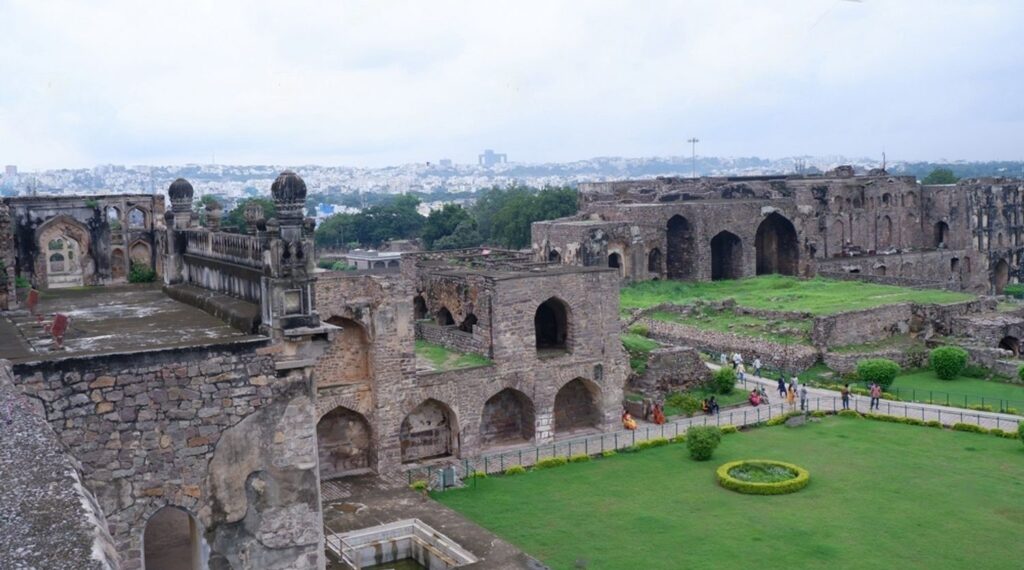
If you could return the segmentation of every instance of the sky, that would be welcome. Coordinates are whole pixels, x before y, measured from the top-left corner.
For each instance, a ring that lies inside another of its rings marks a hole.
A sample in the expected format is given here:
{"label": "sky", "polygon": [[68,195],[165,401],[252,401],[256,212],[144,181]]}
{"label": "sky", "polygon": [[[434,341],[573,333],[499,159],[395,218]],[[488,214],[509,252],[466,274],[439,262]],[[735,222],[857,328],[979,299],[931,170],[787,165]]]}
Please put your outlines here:
{"label": "sky", "polygon": [[688,138],[698,137],[698,155],[767,157],[839,155],[907,160],[1021,160],[1024,151],[1024,0],[838,0],[510,1],[219,1],[191,2],[0,0],[0,162],[27,170],[117,164],[311,164],[371,167],[447,159],[472,163],[485,147],[506,153],[513,162],[561,162],[595,157],[689,155]]}

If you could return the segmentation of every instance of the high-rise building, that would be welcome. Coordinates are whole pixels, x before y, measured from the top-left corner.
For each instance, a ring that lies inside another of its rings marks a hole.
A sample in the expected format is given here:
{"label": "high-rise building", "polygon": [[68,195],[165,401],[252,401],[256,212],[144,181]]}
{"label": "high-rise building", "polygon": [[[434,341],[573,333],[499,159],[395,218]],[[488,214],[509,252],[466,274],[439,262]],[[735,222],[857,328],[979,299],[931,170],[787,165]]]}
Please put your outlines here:
{"label": "high-rise building", "polygon": [[485,167],[490,167],[494,165],[507,162],[507,155],[503,153],[496,153],[491,149],[485,149],[483,154],[478,155],[478,164]]}

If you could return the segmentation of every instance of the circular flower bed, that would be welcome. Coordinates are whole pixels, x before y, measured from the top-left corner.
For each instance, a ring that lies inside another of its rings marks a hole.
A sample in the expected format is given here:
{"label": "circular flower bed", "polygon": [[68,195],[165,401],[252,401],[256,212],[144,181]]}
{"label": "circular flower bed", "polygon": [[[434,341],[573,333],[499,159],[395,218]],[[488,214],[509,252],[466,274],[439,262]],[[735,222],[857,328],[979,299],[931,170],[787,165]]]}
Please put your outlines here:
{"label": "circular flower bed", "polygon": [[785,494],[795,492],[805,487],[809,482],[810,476],[808,471],[796,465],[770,460],[743,460],[726,463],[718,468],[716,474],[719,484],[728,489],[747,494],[770,495]]}

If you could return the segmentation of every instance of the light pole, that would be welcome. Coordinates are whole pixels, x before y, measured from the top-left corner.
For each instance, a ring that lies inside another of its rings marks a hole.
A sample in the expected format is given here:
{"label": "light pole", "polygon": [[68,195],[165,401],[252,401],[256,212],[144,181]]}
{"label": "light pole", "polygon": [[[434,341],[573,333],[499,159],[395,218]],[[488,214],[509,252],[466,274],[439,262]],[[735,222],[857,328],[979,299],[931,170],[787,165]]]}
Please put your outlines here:
{"label": "light pole", "polygon": [[692,146],[691,156],[692,172],[692,177],[696,179],[695,154],[695,147],[698,142],[700,142],[698,138],[694,137],[687,140]]}

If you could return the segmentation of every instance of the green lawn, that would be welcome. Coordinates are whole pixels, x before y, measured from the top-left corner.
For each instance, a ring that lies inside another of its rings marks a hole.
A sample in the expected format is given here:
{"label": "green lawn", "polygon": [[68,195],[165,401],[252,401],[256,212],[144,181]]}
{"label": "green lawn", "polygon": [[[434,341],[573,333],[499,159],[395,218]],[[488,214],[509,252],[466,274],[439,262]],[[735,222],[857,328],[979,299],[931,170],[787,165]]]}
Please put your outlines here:
{"label": "green lawn", "polygon": [[[696,389],[688,390],[684,393],[690,394],[699,400],[702,400],[714,395],[721,408],[735,404],[746,402],[750,394],[749,390],[735,389],[729,394],[720,394],[705,388],[698,388]],[[664,411],[665,415],[669,417],[683,415],[683,410],[666,404]]]}
{"label": "green lawn", "polygon": [[926,401],[930,399],[937,403],[945,403],[948,394],[950,403],[961,406],[968,405],[978,405],[983,403],[992,405],[998,411],[1000,400],[1009,401],[1008,406],[1024,413],[1024,385],[972,378],[960,377],[951,381],[945,381],[937,378],[932,370],[926,369],[912,372],[898,376],[889,391],[895,394],[903,400]]}
{"label": "green lawn", "polygon": [[[833,418],[802,428],[767,428],[726,436],[711,462],[694,462],[687,457],[684,445],[672,445],[523,475],[479,480],[475,487],[435,494],[435,498],[517,545],[557,570],[578,568],[577,560],[585,560],[587,569],[770,568],[809,568],[1020,569],[1024,553],[1024,448],[1019,440],[849,418]],[[796,494],[781,496],[745,496],[717,487],[713,470],[724,462],[745,458],[767,458],[794,463],[811,470],[811,485]]]}
{"label": "green lawn", "polygon": [[489,366],[493,364],[491,360],[483,356],[472,353],[462,353],[450,350],[440,345],[421,340],[415,340],[415,351],[417,359],[421,364],[425,364],[434,370],[440,371],[481,366]]}
{"label": "green lawn", "polygon": [[739,305],[751,308],[808,312],[818,315],[873,307],[909,301],[924,303],[950,303],[972,299],[973,295],[939,290],[923,290],[861,282],[829,280],[821,278],[806,279],[773,275],[739,280],[704,282],[685,282],[666,280],[641,282],[622,289],[620,299],[622,308],[646,308],[661,303],[686,304],[697,299],[714,300],[733,298]]}

